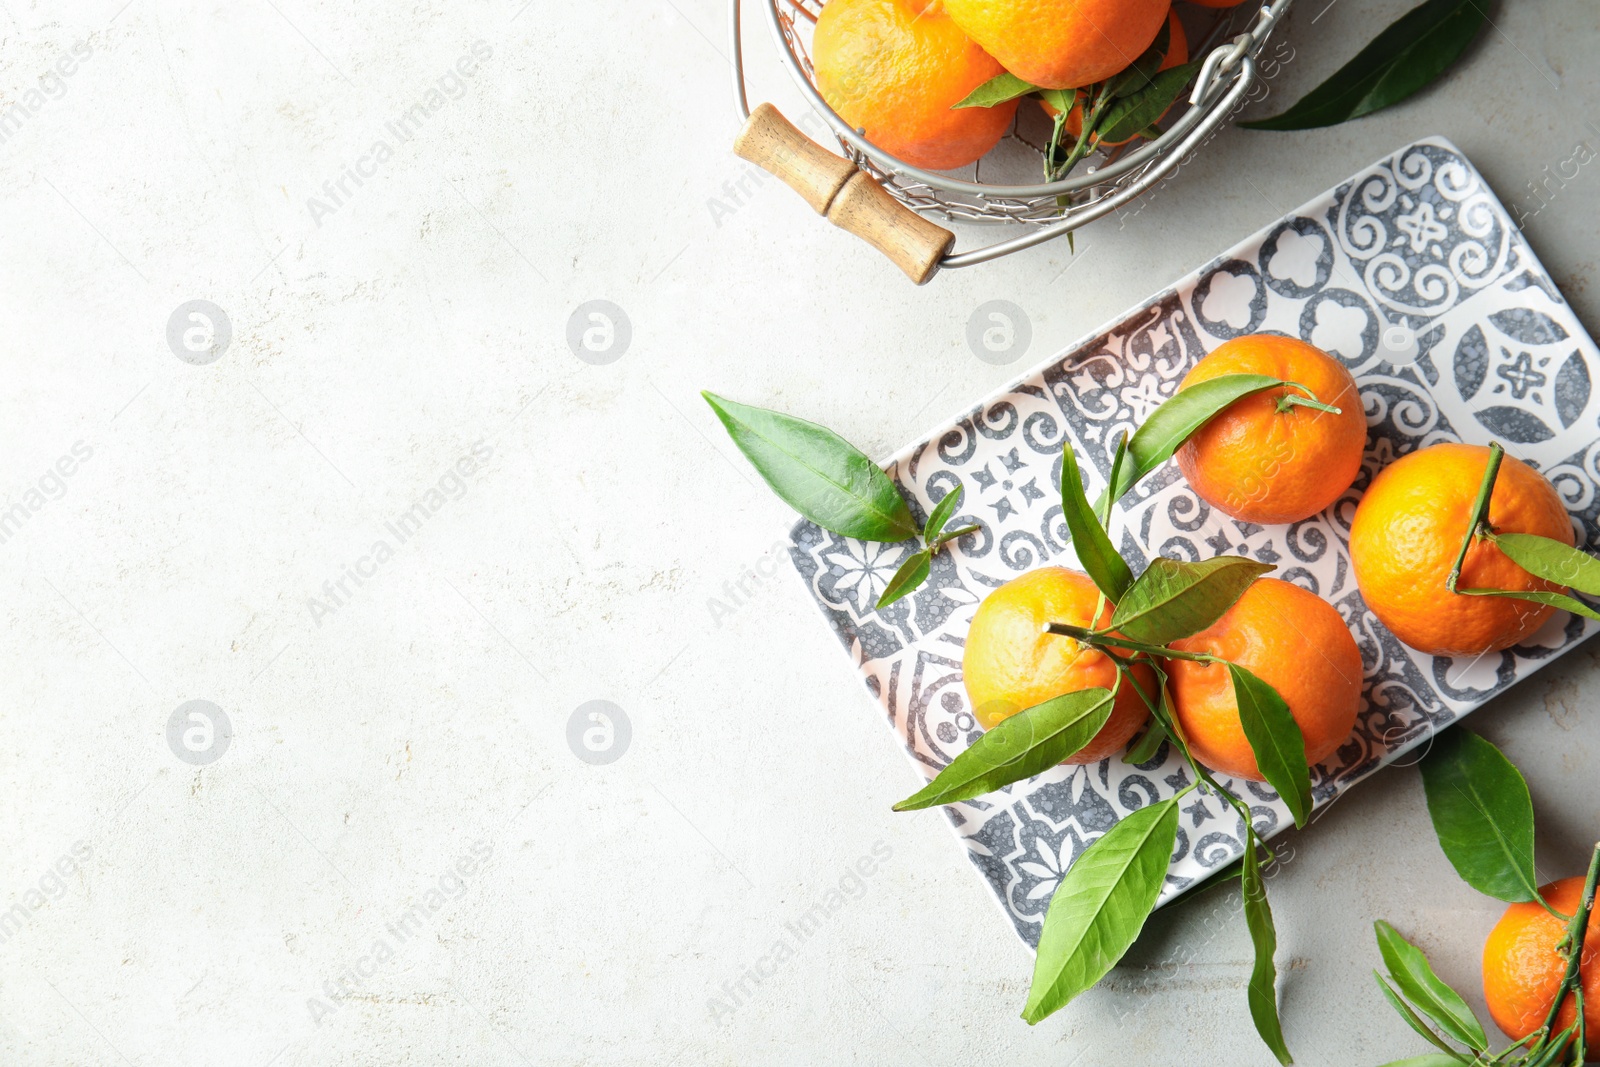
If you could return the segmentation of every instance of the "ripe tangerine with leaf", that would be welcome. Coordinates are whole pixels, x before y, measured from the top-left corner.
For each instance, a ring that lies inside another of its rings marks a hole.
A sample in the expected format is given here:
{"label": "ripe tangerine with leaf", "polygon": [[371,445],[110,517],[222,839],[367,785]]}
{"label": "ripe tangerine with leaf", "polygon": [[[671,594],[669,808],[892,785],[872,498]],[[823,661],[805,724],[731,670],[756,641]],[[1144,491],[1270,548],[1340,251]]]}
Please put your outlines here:
{"label": "ripe tangerine with leaf", "polygon": [[[1171,649],[1210,654],[1245,668],[1279,692],[1303,735],[1308,763],[1314,765],[1331,756],[1350,735],[1360,708],[1363,671],[1360,652],[1345,622],[1334,607],[1320,597],[1290,582],[1264,576],[1255,580],[1234,605],[1206,630],[1171,643]],[[1265,781],[1242,725],[1229,671],[1221,664],[1172,659],[1169,666],[1170,690],[1177,724],[1194,758],[1209,768],[1244,780]]]}
{"label": "ripe tangerine with leaf", "polygon": [[[1192,435],[1175,455],[1179,467],[1191,487],[1205,502],[1238,520],[1261,524],[1290,523],[1306,519],[1332,505],[1351,485],[1360,471],[1367,429],[1360,396],[1352,375],[1338,360],[1305,341],[1278,335],[1258,334],[1231,339],[1200,360],[1185,377],[1179,389],[1228,374],[1256,374],[1293,382],[1305,388],[1279,387],[1247,395],[1227,406]],[[1338,410],[1334,413],[1301,403],[1311,399]]]}
{"label": "ripe tangerine with leaf", "polygon": [[[1486,446],[1442,442],[1419,450],[1388,465],[1376,476],[1355,511],[1349,542],[1354,573],[1366,604],[1392,633],[1414,649],[1436,655],[1473,656],[1510,647],[1535,633],[1556,609],[1550,606],[1508,598],[1451,592],[1445,583],[1471,521],[1472,509],[1491,454]],[[1508,455],[1499,467],[1486,518],[1494,531],[1536,534],[1572,546],[1576,539],[1566,508],[1552,485],[1530,466]],[[1560,592],[1563,587],[1530,575],[1494,545],[1476,538],[1465,556],[1457,588]]]}
{"label": "ripe tangerine with leaf", "polygon": [[829,0],[815,26],[812,55],[817,87],[829,106],[876,145],[914,166],[937,170],[953,169],[976,161],[997,143],[1015,114],[1016,100],[990,108],[952,108],[975,88],[1003,72],[1003,67],[951,21],[938,0]]}
{"label": "ripe tangerine with leaf", "polygon": [[[977,722],[987,730],[1016,713],[1071,692],[1097,687],[1111,689],[1117,684],[1117,666],[1109,654],[1069,638],[1044,633],[1044,626],[1052,621],[1087,627],[1107,625],[1113,613],[1087,575],[1057,565],[1034,569],[998,587],[985,598],[975,614],[966,639],[962,665],[964,685]],[[1094,763],[1122,750],[1149,718],[1148,707],[1132,685],[1126,682],[1118,690],[1109,719],[1087,746],[1064,762],[1079,764]],[[1148,665],[1133,666],[1133,677],[1146,695],[1155,695],[1155,675]]]}
{"label": "ripe tangerine with leaf", "polygon": [[[1519,1041],[1544,1024],[1565,971],[1566,961],[1557,950],[1567,931],[1567,925],[1536,902],[1512,903],[1490,933],[1483,951],[1484,997],[1496,1024],[1511,1038]],[[1600,1044],[1593,1035],[1600,1035],[1600,932],[1590,917],[1579,972],[1590,1061],[1600,1059]],[[1571,876],[1540,888],[1540,896],[1553,908],[1570,916],[1579,908],[1585,879]],[[1576,1021],[1576,998],[1570,994],[1557,1016],[1553,1033],[1559,1034]]]}
{"label": "ripe tangerine with leaf", "polygon": [[[1164,71],[1186,63],[1189,59],[1187,37],[1182,23],[1175,10],[1168,16],[1169,44],[1157,72]],[[1064,122],[1064,129],[1075,138],[1082,136],[1086,93],[1081,90],[1075,94],[1075,103]],[[1109,147],[1128,143],[1140,136],[1136,133],[1126,138],[1103,142]],[[1060,112],[1047,101],[1041,99],[1040,103],[1044,111],[1053,118]],[[1093,143],[1100,144],[1100,139],[1096,137]]]}

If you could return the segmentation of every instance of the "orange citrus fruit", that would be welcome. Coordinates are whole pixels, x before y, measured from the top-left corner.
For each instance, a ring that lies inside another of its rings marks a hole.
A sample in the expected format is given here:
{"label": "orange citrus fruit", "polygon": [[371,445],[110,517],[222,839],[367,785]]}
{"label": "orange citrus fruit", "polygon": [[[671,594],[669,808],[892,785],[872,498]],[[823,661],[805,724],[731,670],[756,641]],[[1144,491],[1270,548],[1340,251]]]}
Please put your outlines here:
{"label": "orange citrus fruit", "polygon": [[[1286,581],[1260,577],[1216,623],[1196,635],[1173,642],[1170,647],[1184,651],[1208,653],[1240,665],[1277,690],[1303,733],[1308,763],[1315,765],[1328,757],[1349,737],[1361,705],[1362,659],[1356,644],[1340,613],[1320,597]],[[1264,780],[1242,726],[1228,668],[1222,665],[1171,659],[1169,669],[1172,701],[1177,723],[1195,759],[1217,772],[1254,781]]]}
{"label": "orange citrus fruit", "polygon": [[1081,87],[1108,77],[1132,64],[1155,38],[1170,9],[1170,0],[944,0],[944,6],[955,23],[1017,77],[1040,87],[1056,89]]}
{"label": "orange citrus fruit", "polygon": [[[1556,952],[1568,926],[1535,902],[1511,904],[1489,935],[1483,951],[1484,996],[1495,1023],[1511,1038],[1518,1041],[1544,1024],[1565,971],[1565,960]],[[1584,1000],[1585,1028],[1591,1060],[1600,1058],[1600,945],[1600,932],[1590,917],[1579,971]],[[1584,884],[1583,877],[1570,877],[1540,888],[1542,898],[1563,914],[1574,915],[1579,906]],[[1576,998],[1569,996],[1558,1014],[1554,1032],[1558,1034],[1576,1021]]]}
{"label": "orange citrus fruit", "polygon": [[[1188,61],[1188,48],[1186,35],[1182,24],[1175,11],[1169,15],[1169,45],[1157,72],[1171,69]],[[1065,130],[1075,138],[1081,137],[1086,93],[1081,91],[1077,94],[1075,103],[1064,123]],[[1047,113],[1053,117],[1058,113],[1056,108],[1046,101],[1041,100],[1040,104]],[[1138,134],[1120,140],[1103,142],[1111,146],[1125,144],[1136,138]],[[1100,143],[1099,138],[1095,138],[1094,143]]]}
{"label": "orange citrus fruit", "polygon": [[1305,391],[1284,386],[1255,393],[1233,402],[1195,432],[1176,454],[1177,463],[1192,489],[1209,504],[1238,520],[1260,524],[1290,523],[1305,519],[1325,509],[1347,490],[1359,473],[1366,439],[1365,415],[1354,379],[1343,365],[1317,347],[1292,338],[1262,334],[1231,339],[1200,360],[1184,379],[1179,389],[1228,374],[1261,374],[1306,386],[1320,403],[1339,408],[1338,414],[1286,402],[1288,396],[1305,397]]}
{"label": "orange citrus fruit", "polygon": [[1002,66],[956,26],[936,0],[829,0],[815,26],[812,55],[817,87],[830,107],[877,146],[916,167],[939,170],[961,167],[978,159],[997,143],[1014,116],[1016,101],[990,108],[952,108],[975,88],[1002,72]]}
{"label": "orange citrus fruit", "polygon": [[[1472,656],[1512,646],[1537,631],[1555,608],[1510,598],[1450,593],[1445,583],[1469,524],[1472,507],[1489,458],[1488,447],[1444,442],[1414,452],[1386,466],[1374,479],[1355,512],[1349,541],[1353,570],[1365,602],[1387,628],[1409,646],[1430,654]],[[1530,467],[1507,454],[1499,470],[1488,510],[1488,524],[1497,531],[1535,534],[1573,545],[1575,535],[1565,507],[1550,482]],[[1557,591],[1562,587],[1535,578],[1481,538],[1468,549],[1457,587]]]}
{"label": "orange citrus fruit", "polygon": [[[1018,712],[1065,694],[1092,687],[1113,688],[1118,670],[1110,656],[1068,637],[1044,633],[1044,626],[1051,621],[1081,626],[1105,625],[1113,614],[1108,604],[1095,620],[1098,591],[1086,574],[1049,565],[1029,571],[988,594],[975,613],[963,650],[963,679],[975,718],[986,729]],[[1094,763],[1123,749],[1149,717],[1148,708],[1132,685],[1125,682],[1118,691],[1110,718],[1087,746],[1065,762]],[[1132,674],[1147,696],[1155,696],[1155,677],[1148,665],[1137,665]]]}

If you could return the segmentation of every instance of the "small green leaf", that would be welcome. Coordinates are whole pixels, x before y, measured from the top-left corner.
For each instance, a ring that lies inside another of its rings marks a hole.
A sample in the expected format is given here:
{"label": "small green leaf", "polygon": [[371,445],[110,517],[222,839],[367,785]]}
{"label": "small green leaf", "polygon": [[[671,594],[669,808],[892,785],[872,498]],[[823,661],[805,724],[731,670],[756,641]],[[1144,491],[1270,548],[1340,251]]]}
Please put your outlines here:
{"label": "small green leaf", "polygon": [[1487,16],[1479,0],[1427,0],[1388,26],[1350,61],[1285,112],[1269,119],[1240,123],[1244,128],[1268,130],[1298,130],[1332,125],[1373,112],[1402,101],[1436,79],[1455,62],[1479,32]]}
{"label": "small green leaf", "polygon": [[928,518],[924,528],[923,535],[926,543],[931,546],[937,541],[945,526],[954,513],[964,495],[964,486],[958,482],[935,506]]}
{"label": "small green leaf", "polygon": [[1377,941],[1391,979],[1412,1005],[1434,1022],[1445,1035],[1478,1052],[1486,1050],[1488,1042],[1484,1030],[1469,1006],[1451,987],[1436,976],[1423,953],[1409,942],[1389,923],[1379,919],[1375,924]]}
{"label": "small green leaf", "polygon": [[1174,103],[1193,79],[1203,64],[1203,60],[1196,60],[1155,74],[1146,86],[1131,95],[1113,102],[1105,111],[1096,127],[1095,134],[1101,142],[1114,143],[1137,136],[1139,132],[1160,119]]}
{"label": "small green leaf", "polygon": [[1064,115],[1071,111],[1077,102],[1076,89],[1039,89],[1039,94],[1042,99],[1059,113]]}
{"label": "small green leaf", "polygon": [[1035,91],[1037,87],[1008,72],[1003,72],[978,86],[962,100],[952,106],[953,109],[976,107],[993,107]]}
{"label": "small green leaf", "polygon": [[1537,577],[1570,587],[1586,594],[1600,596],[1600,560],[1554,539],[1522,533],[1501,533],[1488,538],[1520,567]]}
{"label": "small green leaf", "polygon": [[[1115,485],[1127,460],[1129,435],[1125,433],[1118,438],[1118,443],[1114,453],[1107,485]],[[1102,493],[1094,510],[1101,526],[1109,531],[1112,502],[1106,493]]]}
{"label": "small green leaf", "polygon": [[1276,970],[1274,958],[1277,942],[1271,910],[1267,900],[1253,832],[1248,832],[1243,860],[1242,889],[1243,909],[1254,950],[1254,964],[1247,991],[1250,1011],[1259,1035],[1281,1064],[1292,1064],[1292,1058],[1284,1040],[1276,999]]}
{"label": "small green leaf", "polygon": [[849,537],[894,543],[916,536],[917,528],[909,507],[887,475],[863,453],[827,428],[776,411],[739,404],[703,391],[704,396],[736,444],[776,494],[806,518],[827,530]]}
{"label": "small green leaf", "polygon": [[931,550],[924,549],[914,553],[903,562],[880,595],[874,610],[879,611],[919,588],[928,579],[931,569]]}
{"label": "small green leaf", "polygon": [[1420,1018],[1418,1014],[1396,993],[1376,970],[1372,971],[1386,999],[1407,1024],[1416,1032],[1449,1056],[1454,1063],[1470,1063],[1469,1058],[1462,1055],[1452,1048]]}
{"label": "small green leaf", "polygon": [[1262,375],[1237,374],[1219,376],[1182,389],[1155,409],[1131,436],[1128,447],[1132,463],[1126,464],[1109,488],[1110,500],[1119,499],[1148,474],[1170,458],[1195,431],[1235,401],[1253,393],[1290,384],[1282,380]]}
{"label": "small green leaf", "polygon": [[1600,612],[1574,597],[1555,592],[1464,588],[1458,586],[1455,592],[1460,595],[1477,596],[1493,596],[1519,600],[1547,605],[1591,619],[1600,621]]}
{"label": "small green leaf", "polygon": [[1089,576],[1111,602],[1116,603],[1133,583],[1133,576],[1125,561],[1113,545],[1086,498],[1079,468],[1070,441],[1064,440],[1062,452],[1061,490],[1063,515],[1080,562]]}
{"label": "small green leaf", "polygon": [[1274,688],[1246,669],[1234,663],[1228,664],[1242,728],[1255,756],[1261,773],[1289,807],[1297,827],[1304,826],[1312,805],[1311,786],[1303,735],[1288,706]]}
{"label": "small green leaf", "polygon": [[1168,739],[1167,732],[1155,718],[1151,718],[1144,733],[1126,752],[1123,758],[1125,762],[1131,765],[1139,765],[1154,759],[1162,743]]}
{"label": "small green leaf", "polygon": [[1141,808],[1124,817],[1079,856],[1057,886],[1043,925],[1031,987],[1022,1018],[1032,1025],[1037,1023],[1098,982],[1132,945],[1157,901],[1175,847],[1179,813],[1175,797]]}
{"label": "small green leaf", "polygon": [[1274,569],[1273,565],[1262,563],[1239,556],[1222,556],[1194,563],[1156,556],[1118,602],[1110,626],[1132,641],[1161,646],[1205,629],[1226,613],[1258,576]]}
{"label": "small green leaf", "polygon": [[1064,761],[1090,742],[1109,718],[1114,701],[1114,691],[1101,688],[1091,688],[1065,694],[1008,717],[990,729],[951,762],[925,788],[894,806],[895,811],[915,810],[970,799],[1040,773]]}
{"label": "small green leaf", "polygon": [[1423,1055],[1409,1058],[1399,1061],[1394,1061],[1382,1067],[1459,1067],[1464,1062],[1463,1058],[1453,1055],[1447,1055],[1439,1053],[1430,1053]]}
{"label": "small green leaf", "polygon": [[1420,765],[1428,808],[1441,847],[1461,878],[1480,892],[1507,902],[1538,902],[1534,863],[1534,818],[1530,795],[1522,774],[1492,743],[1459,727],[1437,735]]}

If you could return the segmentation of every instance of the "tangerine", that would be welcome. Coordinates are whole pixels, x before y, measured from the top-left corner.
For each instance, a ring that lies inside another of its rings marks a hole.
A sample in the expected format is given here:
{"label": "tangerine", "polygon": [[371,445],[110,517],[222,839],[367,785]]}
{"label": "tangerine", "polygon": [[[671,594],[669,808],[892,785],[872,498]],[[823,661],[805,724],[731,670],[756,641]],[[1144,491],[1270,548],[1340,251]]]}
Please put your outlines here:
{"label": "tangerine", "polygon": [[830,107],[877,146],[914,166],[938,171],[961,167],[978,159],[997,143],[1014,116],[1016,100],[994,107],[952,108],[974,89],[1002,72],[1002,66],[964,33],[944,11],[939,0],[829,0],[815,26],[812,55],[817,87]]}
{"label": "tangerine", "polygon": [[[1389,630],[1410,647],[1435,655],[1474,656],[1515,645],[1539,629],[1556,608],[1510,598],[1452,593],[1445,583],[1466,534],[1476,496],[1489,459],[1488,447],[1444,442],[1414,452],[1388,465],[1376,476],[1355,511],[1349,544],[1354,574],[1366,604]],[[1495,531],[1536,534],[1574,545],[1574,531],[1564,504],[1548,480],[1524,463],[1507,454],[1499,468],[1486,520]],[[1562,587],[1532,576],[1489,542],[1475,538],[1463,562],[1458,588],[1559,591]]]}
{"label": "tangerine", "polygon": [[[1257,579],[1228,611],[1206,630],[1171,643],[1173,649],[1211,654],[1243,667],[1277,690],[1303,734],[1308,764],[1315,765],[1333,754],[1352,732],[1360,707],[1363,671],[1360,652],[1344,620],[1330,603],[1303,588],[1282,580],[1266,577]],[[1264,781],[1253,750],[1244,734],[1229,671],[1221,664],[1172,659],[1169,668],[1173,708],[1177,723],[1194,758],[1217,772],[1252,781]]]}
{"label": "tangerine", "polygon": [[1060,89],[1081,87],[1108,77],[1132,64],[1152,43],[1170,10],[1170,0],[943,0],[945,8],[955,23],[1017,77],[1042,88]]}
{"label": "tangerine", "polygon": [[1263,525],[1301,521],[1327,508],[1347,490],[1360,471],[1366,438],[1366,421],[1355,380],[1341,362],[1306,342],[1283,336],[1260,334],[1231,339],[1200,360],[1184,378],[1179,390],[1227,374],[1259,374],[1297,383],[1310,391],[1316,401],[1339,409],[1337,414],[1298,404],[1306,390],[1282,386],[1247,395],[1229,405],[1192,434],[1176,455],[1177,464],[1194,491],[1210,505],[1239,520]]}
{"label": "tangerine", "polygon": [[[1544,1024],[1565,971],[1566,960],[1557,952],[1568,926],[1535,902],[1512,903],[1489,934],[1483,953],[1484,996],[1493,1020],[1512,1040],[1522,1039]],[[1585,1034],[1600,1035],[1600,933],[1590,917],[1579,972],[1584,1002]],[[1566,914],[1574,914],[1580,905],[1585,878],[1572,876],[1541,887],[1540,896],[1552,907]],[[1576,1021],[1576,1000],[1570,994],[1557,1016],[1553,1032],[1559,1034]],[[1590,1060],[1600,1059],[1600,1043],[1589,1037]]]}
{"label": "tangerine", "polygon": [[[1169,16],[1169,45],[1157,72],[1171,69],[1188,61],[1188,45],[1182,22],[1174,11]],[[1075,138],[1082,136],[1082,130],[1086,93],[1080,90],[1076,95],[1075,102],[1064,123],[1064,129]],[[1041,107],[1052,117],[1060,112],[1048,102],[1040,100]],[[1109,146],[1125,144],[1135,139],[1139,133],[1123,139],[1103,142]],[[1095,137],[1094,144],[1102,143],[1099,137]]]}
{"label": "tangerine", "polygon": [[[1103,605],[1098,619],[1094,618],[1100,592],[1087,575],[1054,565],[1031,570],[994,590],[983,600],[974,616],[964,647],[962,675],[977,723],[987,729],[1021,711],[1068,693],[1091,687],[1113,688],[1118,667],[1108,654],[1070,638],[1044,633],[1046,623],[1058,622],[1081,626],[1100,626],[1110,622],[1111,606]],[[1086,747],[1064,762],[1076,764],[1093,763],[1121,751],[1149,718],[1148,706],[1130,683],[1119,688],[1109,719]],[[1147,664],[1134,665],[1132,674],[1145,694],[1155,696],[1155,675]]]}

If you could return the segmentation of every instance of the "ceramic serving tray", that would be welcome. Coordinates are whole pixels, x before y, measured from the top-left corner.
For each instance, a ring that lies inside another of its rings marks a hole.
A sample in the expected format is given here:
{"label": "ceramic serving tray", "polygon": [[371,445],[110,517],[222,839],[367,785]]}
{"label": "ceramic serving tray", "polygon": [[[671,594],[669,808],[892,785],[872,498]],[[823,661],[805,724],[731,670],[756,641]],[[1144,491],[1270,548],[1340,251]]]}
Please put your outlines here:
{"label": "ceramic serving tray", "polygon": [[[979,736],[960,676],[963,644],[975,608],[988,591],[1046,562],[1077,567],[1059,505],[1060,454],[1064,435],[1081,458],[1091,500],[1105,484],[1112,445],[1166,399],[1196,360],[1231,337],[1266,331],[1306,339],[1342,359],[1357,380],[1369,425],[1368,453],[1356,485],[1325,513],[1288,527],[1239,523],[1199,502],[1170,463],[1148,478],[1114,510],[1113,533],[1136,572],[1156,553],[1191,560],[1232,552],[1277,565],[1274,573],[1335,604],[1358,641],[1364,664],[1364,702],[1353,737],[1312,773],[1318,807],[1573,646],[1597,626],[1561,611],[1523,646],[1470,660],[1422,655],[1403,646],[1365,607],[1353,577],[1346,543],[1355,506],[1374,473],[1395,458],[1437,441],[1499,442],[1552,480],[1571,511],[1580,547],[1600,541],[1599,352],[1474,166],[1449,142],[1430,138],[1410,145],[1322,195],[897,454],[887,469],[921,518],[958,483],[966,487],[962,511],[949,525],[983,524],[937,559],[925,587],[878,613],[871,606],[912,545],[881,545],[840,537],[804,521],[792,531],[791,556],[804,582],[917,766],[930,778]],[[1082,767],[1064,767],[946,810],[962,843],[1022,938],[1033,945],[1058,879],[1085,847],[1129,812],[1178,792],[1191,778],[1179,755],[1165,745],[1155,760],[1135,766],[1113,759]],[[1171,899],[1241,853],[1240,822],[1218,802],[1195,793],[1186,806],[1162,901]],[[1220,778],[1251,804],[1264,837],[1291,825],[1287,808],[1265,785]]]}

